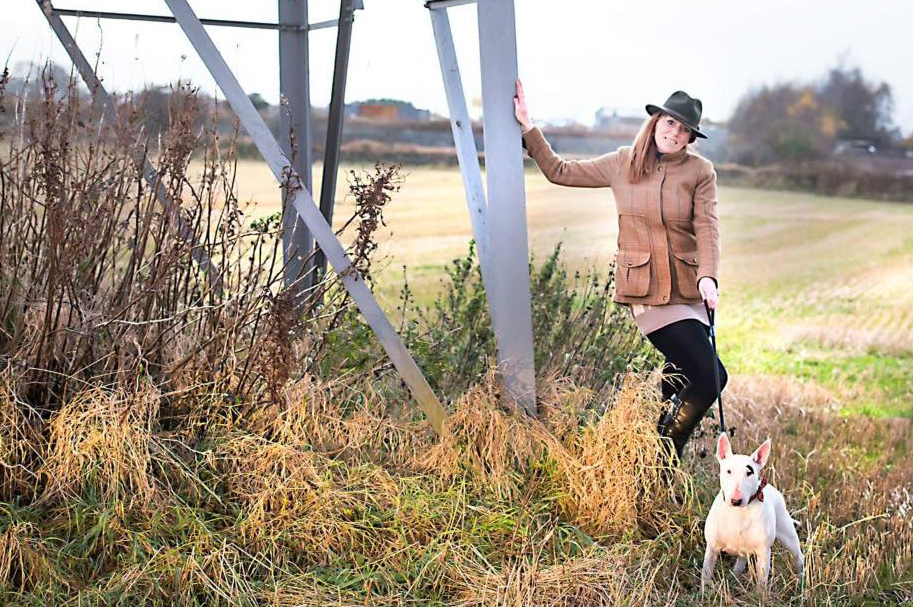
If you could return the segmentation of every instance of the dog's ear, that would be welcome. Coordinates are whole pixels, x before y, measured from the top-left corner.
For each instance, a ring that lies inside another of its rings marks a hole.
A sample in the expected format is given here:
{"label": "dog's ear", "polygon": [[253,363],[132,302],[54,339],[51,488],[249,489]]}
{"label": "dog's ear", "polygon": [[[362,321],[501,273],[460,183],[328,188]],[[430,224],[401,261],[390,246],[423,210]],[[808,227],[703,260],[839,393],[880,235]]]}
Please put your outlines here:
{"label": "dog's ear", "polygon": [[751,459],[759,465],[759,467],[764,467],[764,466],[769,458],[771,451],[771,439],[769,438],[751,455]]}
{"label": "dog's ear", "polygon": [[725,459],[732,456],[733,454],[730,442],[727,434],[724,432],[719,435],[716,453],[718,461],[722,462]]}

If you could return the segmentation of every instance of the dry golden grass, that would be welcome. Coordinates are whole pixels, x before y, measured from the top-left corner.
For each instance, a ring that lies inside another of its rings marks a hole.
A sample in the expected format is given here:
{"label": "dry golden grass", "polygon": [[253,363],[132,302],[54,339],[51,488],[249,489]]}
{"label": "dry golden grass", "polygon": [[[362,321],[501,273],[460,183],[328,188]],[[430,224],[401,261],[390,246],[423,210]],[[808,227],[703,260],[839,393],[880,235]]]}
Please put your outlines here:
{"label": "dry golden grass", "polygon": [[48,425],[47,457],[38,472],[45,480],[42,500],[63,501],[76,499],[90,486],[96,487],[109,504],[149,506],[157,494],[157,481],[149,473],[153,457],[153,433],[156,427],[160,396],[152,387],[141,387],[133,393],[92,389],[75,395],[53,416]]}
{"label": "dry golden grass", "polygon": [[330,554],[342,554],[367,547],[363,543],[382,544],[391,541],[379,530],[379,537],[371,539],[359,522],[360,510],[371,507],[386,508],[394,501],[397,488],[384,469],[348,467],[338,464],[317,453],[251,436],[229,436],[213,454],[214,467],[221,472],[228,497],[243,506],[245,517],[239,528],[240,536],[261,551],[282,547],[266,553],[274,564],[283,564],[289,550],[313,563],[326,564]]}
{"label": "dry golden grass", "polygon": [[157,604],[186,606],[203,604],[252,606],[257,585],[250,581],[251,574],[265,566],[241,548],[214,535],[198,535],[177,549],[165,549],[157,551],[147,560],[123,568],[113,573],[95,587],[75,594],[74,604],[107,604],[112,597],[131,596],[140,604]]}
{"label": "dry golden grass", "polygon": [[536,461],[542,457],[549,446],[536,439],[536,423],[525,416],[508,414],[499,406],[500,398],[495,384],[490,377],[488,381],[463,395],[453,414],[447,418],[440,442],[432,447],[423,461],[424,469],[430,473],[437,473],[447,478],[456,479],[465,475],[475,487],[494,492],[500,499],[517,499],[521,497],[521,488]]}
{"label": "dry golden grass", "polygon": [[657,506],[670,498],[666,484],[669,475],[667,455],[657,440],[655,425],[663,405],[651,382],[629,375],[602,416],[583,428],[567,447],[572,460],[562,462],[560,457],[555,456],[568,484],[564,506],[570,518],[579,521],[582,527],[595,535],[624,536],[639,528],[649,529],[652,534],[672,530],[677,526],[667,512]]}
{"label": "dry golden grass", "polygon": [[601,536],[620,536],[668,526],[671,522],[655,505],[670,497],[664,480],[668,477],[666,456],[656,437],[654,419],[658,417],[661,404],[656,394],[640,379],[630,375],[612,402],[602,404],[603,413],[568,432],[566,416],[593,418],[592,396],[584,392],[555,390],[551,395],[557,402],[542,402],[542,421],[506,412],[500,406],[493,378],[465,394],[447,421],[440,442],[431,449],[423,462],[426,472],[454,479],[466,477],[471,485],[494,493],[498,498],[513,501],[528,500],[531,482],[536,490],[552,496],[560,511],[588,533]]}
{"label": "dry golden grass", "polygon": [[[333,396],[343,386],[307,379],[289,386],[284,402],[212,425],[203,442],[155,426],[156,393],[145,389],[138,396],[92,391],[76,396],[52,419],[34,449],[50,454],[42,471],[47,499],[28,510],[7,510],[0,573],[15,598],[32,591],[52,604],[75,583],[83,600],[93,604],[112,594],[149,604],[278,605],[444,605],[505,606],[757,604],[757,593],[749,579],[733,580],[721,570],[703,600],[698,591],[703,519],[716,490],[716,461],[699,457],[702,438],[693,443],[679,472],[663,469],[663,451],[653,426],[660,405],[652,376],[629,376],[606,403],[562,380],[543,385],[540,420],[531,420],[502,409],[491,376],[459,400],[440,440],[423,424],[400,422],[388,412],[397,405],[378,393],[354,407]],[[803,590],[783,553],[776,549],[770,604],[847,605],[875,599],[889,605],[913,599],[913,529],[912,424],[907,420],[841,418],[829,391],[775,377],[733,378],[725,403],[737,451],[748,452],[769,435],[775,447],[767,475],[784,494],[799,529],[808,564]],[[103,531],[84,548],[70,527],[86,517]],[[69,558],[54,562],[55,546],[66,546],[65,555],[87,550],[88,568]],[[163,451],[164,444],[180,462],[183,477],[176,476]]]}
{"label": "dry golden grass", "polygon": [[20,522],[8,525],[0,534],[0,588],[13,587],[31,590],[42,583],[46,583],[55,578],[55,570],[52,562],[53,558],[48,549],[40,540],[40,535],[33,524]]}
{"label": "dry golden grass", "polygon": [[[409,469],[435,441],[433,429],[423,422],[400,421],[391,409],[359,408],[347,415],[339,405],[349,389],[344,381],[323,382],[311,376],[307,376],[285,387],[282,401],[253,412],[250,428],[270,440],[297,447],[316,450],[329,456],[347,461],[368,461],[394,468]],[[383,401],[378,395],[369,393],[368,400]]]}
{"label": "dry golden grass", "polygon": [[646,557],[643,561],[626,546],[613,549],[588,550],[582,555],[556,565],[541,565],[542,555],[535,553],[521,557],[497,570],[468,567],[464,572],[465,586],[457,596],[456,605],[470,607],[547,605],[554,606],[612,605],[651,606],[675,605],[675,601],[664,589],[669,580],[663,578],[672,560],[661,557],[655,560]]}

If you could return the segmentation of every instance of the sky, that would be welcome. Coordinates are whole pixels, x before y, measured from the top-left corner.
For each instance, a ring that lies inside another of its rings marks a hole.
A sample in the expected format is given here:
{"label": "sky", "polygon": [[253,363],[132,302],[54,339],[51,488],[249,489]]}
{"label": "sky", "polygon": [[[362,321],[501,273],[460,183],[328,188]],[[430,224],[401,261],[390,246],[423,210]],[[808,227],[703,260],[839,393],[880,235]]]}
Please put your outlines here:
{"label": "sky", "polygon": [[[913,43],[908,42],[913,16],[911,0],[874,0],[864,3],[841,0],[767,0],[763,3],[726,0],[694,0],[690,2],[615,0],[515,0],[519,70],[534,120],[590,124],[601,106],[631,115],[641,114],[646,103],[660,104],[678,88],[702,99],[705,119],[726,121],[746,91],[768,84],[818,81],[837,64],[860,68],[869,80],[891,84],[895,103],[894,122],[908,136],[913,129]],[[375,97],[399,98],[446,116],[447,108],[428,14],[421,0],[366,0],[355,18],[346,97],[348,102]],[[89,59],[99,56],[99,72],[109,90],[123,90],[188,78],[210,93],[216,87],[177,25],[70,18],[64,19]],[[273,104],[278,101],[277,32],[209,27],[209,31],[247,92],[258,92]],[[5,8],[0,24],[0,51],[10,64],[50,59],[69,67],[69,61],[34,0],[0,0]],[[477,26],[475,5],[448,8],[470,112],[478,114],[481,108]],[[336,30],[332,28],[310,32],[311,102],[326,106],[330,97]],[[275,21],[277,1],[189,0],[198,17]],[[55,7],[169,14],[163,0],[56,0]],[[309,0],[309,19],[312,23],[338,17],[339,0]]]}

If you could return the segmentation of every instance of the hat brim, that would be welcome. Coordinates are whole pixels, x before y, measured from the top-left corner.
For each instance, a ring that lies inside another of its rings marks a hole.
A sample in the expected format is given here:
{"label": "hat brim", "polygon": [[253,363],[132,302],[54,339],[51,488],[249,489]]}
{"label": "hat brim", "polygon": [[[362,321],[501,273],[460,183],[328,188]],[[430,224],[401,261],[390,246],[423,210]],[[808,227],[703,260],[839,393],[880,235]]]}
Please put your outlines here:
{"label": "hat brim", "polygon": [[658,112],[662,112],[672,116],[687,126],[692,130],[692,133],[695,137],[707,139],[707,136],[701,132],[698,128],[678,113],[663,106],[658,106],[651,104],[646,104],[646,112],[651,116]]}

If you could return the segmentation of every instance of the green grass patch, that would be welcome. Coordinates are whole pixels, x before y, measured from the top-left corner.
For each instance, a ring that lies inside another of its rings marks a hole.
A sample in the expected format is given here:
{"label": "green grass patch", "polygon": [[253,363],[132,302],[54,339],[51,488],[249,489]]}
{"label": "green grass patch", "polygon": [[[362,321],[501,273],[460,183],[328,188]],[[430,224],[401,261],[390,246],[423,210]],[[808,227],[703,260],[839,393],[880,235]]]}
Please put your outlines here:
{"label": "green grass patch", "polygon": [[[827,348],[808,341],[785,344],[775,338],[774,320],[753,319],[743,324],[721,329],[721,356],[734,373],[752,375],[774,375],[796,378],[805,382],[812,382],[834,391],[843,404],[845,413],[869,415],[879,417],[892,416],[913,417],[913,356],[899,356],[874,353],[850,354],[835,348]],[[757,339],[759,335],[766,335],[769,339]]]}

